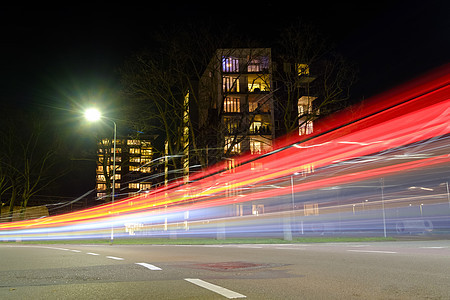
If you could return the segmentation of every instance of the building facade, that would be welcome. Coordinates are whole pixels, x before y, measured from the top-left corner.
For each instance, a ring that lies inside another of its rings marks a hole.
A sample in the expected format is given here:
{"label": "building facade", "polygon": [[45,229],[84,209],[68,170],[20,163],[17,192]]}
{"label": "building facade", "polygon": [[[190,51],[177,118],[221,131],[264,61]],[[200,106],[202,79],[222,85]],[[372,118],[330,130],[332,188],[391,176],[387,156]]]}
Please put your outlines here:
{"label": "building facade", "polygon": [[218,49],[209,64],[200,81],[199,90],[199,119],[200,127],[215,126],[207,146],[217,149],[218,159],[243,153],[260,154],[271,150],[274,133],[274,122],[272,88],[272,73],[271,48],[258,48],[256,49]]}
{"label": "building facade", "polygon": [[141,191],[149,190],[152,186],[152,180],[151,176],[154,170],[152,163],[153,155],[153,151],[150,139],[140,138],[116,138],[115,173],[113,170],[113,141],[110,139],[103,139],[98,141],[97,154],[96,183],[96,194],[97,200],[103,200],[108,201],[111,195],[112,179],[114,172],[115,174],[115,195],[120,197],[123,196],[132,196]]}

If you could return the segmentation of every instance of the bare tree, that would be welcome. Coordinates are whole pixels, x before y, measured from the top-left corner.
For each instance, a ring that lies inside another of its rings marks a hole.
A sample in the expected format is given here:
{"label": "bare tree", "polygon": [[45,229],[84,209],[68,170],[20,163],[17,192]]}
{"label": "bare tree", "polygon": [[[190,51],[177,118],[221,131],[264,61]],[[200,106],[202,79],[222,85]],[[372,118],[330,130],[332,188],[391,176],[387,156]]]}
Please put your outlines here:
{"label": "bare tree", "polygon": [[[275,60],[277,64],[274,75],[278,84],[278,90],[274,93],[276,101],[278,116],[281,126],[281,134],[291,133],[306,123],[310,122],[320,116],[326,115],[347,105],[346,101],[350,99],[350,90],[357,78],[357,68],[341,55],[334,51],[332,45],[315,29],[309,25],[300,23],[289,27],[283,30],[276,48]],[[304,97],[309,107],[305,109],[299,109],[299,100]]]}
{"label": "bare tree", "polygon": [[7,118],[8,122],[3,125],[2,140],[2,169],[4,168],[6,172],[8,180],[8,186],[4,185],[4,189],[9,189],[11,192],[9,203],[9,216],[11,220],[14,207],[18,204],[16,200],[20,200],[20,215],[23,219],[30,198],[47,188],[58,179],[62,176],[67,173],[67,170],[60,169],[58,165],[58,152],[60,145],[58,140],[44,121],[40,118],[30,115],[24,115],[18,116],[16,115],[11,118]]}

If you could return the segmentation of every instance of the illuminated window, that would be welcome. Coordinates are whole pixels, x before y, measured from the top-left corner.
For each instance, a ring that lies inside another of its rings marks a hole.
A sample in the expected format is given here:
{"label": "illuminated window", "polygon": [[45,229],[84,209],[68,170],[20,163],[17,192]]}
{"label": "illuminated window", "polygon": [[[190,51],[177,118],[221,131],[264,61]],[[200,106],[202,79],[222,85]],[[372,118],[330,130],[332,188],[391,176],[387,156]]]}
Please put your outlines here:
{"label": "illuminated window", "polygon": [[228,134],[233,134],[237,133],[239,124],[239,121],[236,119],[229,117],[224,117],[224,125],[226,129]]}
{"label": "illuminated window", "polygon": [[240,143],[237,143],[233,145],[233,142],[234,138],[232,137],[226,137],[225,139],[225,143],[224,152],[226,153],[230,147],[232,147],[231,152],[232,154],[236,154],[240,153],[241,149],[241,147]]}
{"label": "illuminated window", "polygon": [[139,145],[141,144],[140,140],[127,140],[127,145]]}
{"label": "illuminated window", "polygon": [[151,183],[140,183],[140,188],[143,190],[150,190],[151,188]]}
{"label": "illuminated window", "polygon": [[139,169],[142,173],[151,173],[151,167],[145,166],[144,166]]}
{"label": "illuminated window", "polygon": [[270,84],[269,77],[266,75],[249,75],[248,78],[248,92],[259,92],[261,91],[266,92],[270,91]]}
{"label": "illuminated window", "polygon": [[236,76],[223,76],[223,92],[238,92],[240,91],[239,86],[239,78]]}
{"label": "illuminated window", "polygon": [[261,127],[262,123],[259,121],[255,121],[251,123],[250,128],[250,133],[259,133],[261,129],[262,125]]}
{"label": "illuminated window", "polygon": [[237,98],[226,97],[224,103],[224,112],[240,112],[240,100],[241,99]]}
{"label": "illuminated window", "polygon": [[223,72],[239,72],[239,61],[237,58],[233,57],[225,57],[225,55],[222,59],[222,68]]}
{"label": "illuminated window", "polygon": [[141,164],[146,164],[151,163],[152,159],[149,157],[141,157]]}
{"label": "illuminated window", "polygon": [[304,214],[305,216],[314,215],[319,215],[319,210],[318,203],[305,203],[304,206]]}
{"label": "illuminated window", "polygon": [[297,72],[298,76],[304,75],[308,75],[310,74],[309,71],[309,65],[307,64],[297,64]]}
{"label": "illuminated window", "polygon": [[241,216],[245,215],[243,213],[243,205],[241,204],[236,204],[235,207],[236,210],[235,213],[236,216]]}
{"label": "illuminated window", "polygon": [[247,71],[250,72],[261,72],[269,67],[269,58],[266,56],[263,57],[250,59],[248,64]]}
{"label": "illuminated window", "polygon": [[129,183],[128,186],[128,188],[133,189],[139,189],[139,183]]}
{"label": "illuminated window", "polygon": [[260,204],[258,205],[252,205],[252,214],[255,215],[259,215],[264,213],[264,205]]}
{"label": "illuminated window", "polygon": [[257,138],[250,138],[250,150],[251,154],[260,154],[265,153],[271,150],[271,146],[269,143]]}
{"label": "illuminated window", "polygon": [[142,149],[141,152],[142,156],[143,155],[151,156],[152,154],[152,149]]}
{"label": "illuminated window", "polygon": [[139,148],[130,148],[129,151],[130,154],[139,154],[141,153],[141,149]]}
{"label": "illuminated window", "polygon": [[140,157],[130,157],[130,162],[135,163],[140,163],[141,159]]}
{"label": "illuminated window", "polygon": [[249,97],[249,112],[253,112],[254,111],[259,110],[259,112],[268,112],[270,111],[270,107],[268,102],[266,101],[258,101],[258,99],[253,99]]}
{"label": "illuminated window", "polygon": [[130,165],[129,167],[129,171],[131,172],[140,171],[138,166],[134,166]]}
{"label": "illuminated window", "polygon": [[313,131],[313,123],[312,121],[308,121],[299,126],[299,135],[307,135],[312,133]]}

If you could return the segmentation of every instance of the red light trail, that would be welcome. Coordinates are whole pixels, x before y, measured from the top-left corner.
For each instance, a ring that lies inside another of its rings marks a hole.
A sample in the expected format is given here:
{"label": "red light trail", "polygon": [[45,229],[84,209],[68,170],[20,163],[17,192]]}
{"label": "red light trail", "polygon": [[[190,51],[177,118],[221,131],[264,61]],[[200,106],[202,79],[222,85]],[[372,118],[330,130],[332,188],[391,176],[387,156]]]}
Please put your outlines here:
{"label": "red light trail", "polygon": [[[6,223],[0,223],[0,240],[23,239],[82,238],[104,236],[106,231],[113,226],[124,236],[125,223],[140,223],[144,226],[164,225],[165,232],[170,224],[167,219],[173,219],[172,223],[185,222],[185,233],[195,232],[195,225],[199,222],[230,217],[229,210],[246,203],[255,203],[267,207],[279,207],[279,213],[290,210],[287,199],[303,193],[315,191],[318,196],[321,189],[403,174],[434,168],[447,170],[450,162],[449,148],[450,118],[450,78],[449,65],[431,74],[399,88],[372,99],[357,109],[353,108],[327,118],[318,123],[313,134],[305,137],[292,136],[281,139],[273,151],[255,158],[246,154],[236,159],[236,168],[227,170],[220,164],[193,176],[189,184],[173,183],[167,187],[117,202],[67,214],[38,219]],[[270,227],[274,220],[266,224],[259,223],[253,228]],[[175,217],[175,215],[188,212],[196,217]],[[253,224],[238,230],[251,233]],[[296,210],[295,215],[307,217],[306,211]],[[447,180],[440,173],[433,175],[441,181]],[[317,201],[325,206],[326,200]],[[296,175],[302,180],[293,179]],[[265,222],[262,218],[256,222]],[[448,206],[450,214],[450,197]],[[235,214],[234,221],[239,219]]]}

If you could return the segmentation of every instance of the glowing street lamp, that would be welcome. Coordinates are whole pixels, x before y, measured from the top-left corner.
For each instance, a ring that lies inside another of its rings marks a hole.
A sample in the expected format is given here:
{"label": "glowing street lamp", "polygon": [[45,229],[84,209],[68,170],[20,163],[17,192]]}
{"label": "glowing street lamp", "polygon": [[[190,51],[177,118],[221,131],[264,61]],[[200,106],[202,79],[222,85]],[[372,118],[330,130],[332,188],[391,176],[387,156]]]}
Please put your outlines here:
{"label": "glowing street lamp", "polygon": [[91,108],[91,109],[86,110],[84,116],[85,114],[85,118],[89,121],[98,121],[102,117],[100,112],[96,109],[95,108]]}
{"label": "glowing street lamp", "polygon": [[[112,122],[114,126],[113,150],[113,162],[112,187],[111,194],[112,204],[114,204],[115,194],[115,184],[116,156],[116,138],[117,126],[115,122],[111,119],[102,116],[99,110],[95,109],[96,108],[92,108],[85,111],[85,118],[89,121],[97,121],[103,118]],[[114,236],[114,229],[112,224],[111,231],[111,243],[113,242]]]}

